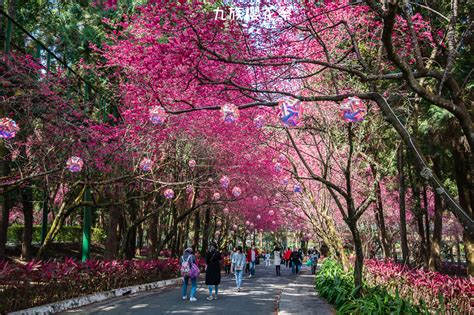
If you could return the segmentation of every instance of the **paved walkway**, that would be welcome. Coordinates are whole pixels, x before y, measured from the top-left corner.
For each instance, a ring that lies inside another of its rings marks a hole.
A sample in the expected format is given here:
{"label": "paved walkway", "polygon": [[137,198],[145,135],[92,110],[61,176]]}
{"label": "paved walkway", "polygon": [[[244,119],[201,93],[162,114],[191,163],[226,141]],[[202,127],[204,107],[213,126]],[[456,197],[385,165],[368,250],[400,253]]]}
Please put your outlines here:
{"label": "paved walkway", "polygon": [[292,275],[290,270],[282,266],[282,276],[277,278],[274,274],[274,266],[266,267],[262,265],[257,265],[256,276],[252,278],[244,278],[241,292],[235,291],[235,282],[233,276],[228,277],[223,275],[219,290],[219,300],[206,301],[208,292],[203,280],[199,281],[196,302],[182,301],[180,287],[174,286],[123,297],[108,300],[65,312],[62,314],[194,314],[309,314],[328,315],[334,313],[329,305],[312,293],[312,278],[307,267],[303,267],[303,274],[299,276]]}

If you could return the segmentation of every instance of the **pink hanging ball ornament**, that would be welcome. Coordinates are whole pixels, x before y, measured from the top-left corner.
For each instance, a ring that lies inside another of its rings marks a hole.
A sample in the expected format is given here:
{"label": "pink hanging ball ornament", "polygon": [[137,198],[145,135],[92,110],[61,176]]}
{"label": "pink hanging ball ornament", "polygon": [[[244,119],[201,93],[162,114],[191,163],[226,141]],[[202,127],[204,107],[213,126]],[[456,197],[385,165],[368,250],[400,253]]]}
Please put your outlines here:
{"label": "pink hanging ball ornament", "polygon": [[302,117],[303,109],[301,101],[288,97],[286,97],[279,101],[279,114],[280,120],[285,127],[297,127]]}
{"label": "pink hanging ball ornament", "polygon": [[259,220],[261,219],[261,215],[257,215],[256,217],[258,221]]}
{"label": "pink hanging ball ornament", "polygon": [[280,194],[279,192],[275,194],[275,197],[278,199],[280,199],[282,195],[281,196],[281,192]]}
{"label": "pink hanging ball ornament", "polygon": [[222,176],[220,180],[220,184],[222,188],[227,189],[230,183],[230,179],[226,176]]}
{"label": "pink hanging ball ornament", "polygon": [[83,160],[79,157],[75,156],[72,156],[67,160],[66,165],[70,172],[74,172],[73,173],[81,171],[84,165],[84,164]]}
{"label": "pink hanging ball ornament", "polygon": [[295,184],[294,187],[293,191],[296,193],[300,193],[302,192],[302,188],[300,184]]}
{"label": "pink hanging ball ornament", "polygon": [[272,221],[272,225],[275,225],[276,223],[276,221]]}
{"label": "pink hanging ball ornament", "polygon": [[155,106],[149,109],[149,118],[152,124],[157,125],[161,125],[165,123],[167,116],[167,114],[164,108],[160,106]]}
{"label": "pink hanging ball ornament", "polygon": [[339,114],[342,119],[347,122],[362,122],[367,114],[367,108],[363,101],[359,97],[353,96],[355,97],[349,97],[343,100],[340,106]]}
{"label": "pink hanging ball ornament", "polygon": [[289,179],[286,177],[282,180],[282,184],[285,185],[287,185],[289,183]]}
{"label": "pink hanging ball ornament", "polygon": [[9,118],[1,118],[0,121],[0,138],[7,139],[11,139],[15,137],[17,132],[19,131],[19,127],[17,125],[15,121]]}
{"label": "pink hanging ball ornament", "polygon": [[214,183],[214,179],[211,177],[208,178],[208,183],[210,184]]}
{"label": "pink hanging ball ornament", "polygon": [[223,213],[226,215],[230,214],[229,213],[229,209],[227,207],[223,209]]}
{"label": "pink hanging ball ornament", "polygon": [[222,224],[222,223],[219,219],[216,223],[217,226],[221,226]]}
{"label": "pink hanging ball ornament", "polygon": [[197,164],[195,160],[194,159],[190,159],[192,160],[189,160],[188,165],[191,169],[192,168],[196,167]]}
{"label": "pink hanging ball ornament", "polygon": [[259,198],[257,198],[259,197],[255,195],[252,197],[253,201],[258,201]]}
{"label": "pink hanging ball ornament", "polygon": [[274,211],[273,210],[269,210],[268,214],[270,215],[268,216],[273,216],[274,215]]}
{"label": "pink hanging ball ornament", "polygon": [[238,228],[238,227],[235,223],[232,227],[233,230],[237,230]]}
{"label": "pink hanging ball ornament", "polygon": [[284,154],[280,154],[278,158],[279,161],[281,162],[285,162],[286,160],[286,156]]}
{"label": "pink hanging ball ornament", "polygon": [[221,196],[219,196],[221,195],[217,192],[213,194],[213,200],[215,200],[215,201],[219,200]]}
{"label": "pink hanging ball ornament", "polygon": [[255,223],[250,223],[250,228],[253,229],[255,225],[253,224]]}
{"label": "pink hanging ball ornament", "polygon": [[280,164],[282,163],[275,163],[274,168],[275,172],[280,173],[283,169],[282,165]]}
{"label": "pink hanging ball ornament", "polygon": [[265,120],[263,116],[259,115],[255,117],[253,121],[255,126],[257,129],[261,129],[263,128],[265,124]]}
{"label": "pink hanging ball ornament", "polygon": [[239,115],[239,110],[237,106],[233,104],[224,104],[221,108],[222,113],[223,117],[223,121],[228,124],[232,124],[233,123],[238,119]]}
{"label": "pink hanging ball ornament", "polygon": [[166,199],[170,199],[174,198],[174,192],[173,190],[168,188],[168,190],[167,188],[164,192],[164,195]]}
{"label": "pink hanging ball ornament", "polygon": [[236,188],[235,186],[232,190],[232,193],[234,197],[239,197],[241,194],[241,190],[240,188],[236,186]]}
{"label": "pink hanging ball ornament", "polygon": [[245,223],[245,225],[249,226],[250,225],[250,221],[247,220]]}
{"label": "pink hanging ball ornament", "polygon": [[142,171],[147,172],[151,171],[153,164],[152,160],[148,158],[143,158],[141,161],[139,166]]}

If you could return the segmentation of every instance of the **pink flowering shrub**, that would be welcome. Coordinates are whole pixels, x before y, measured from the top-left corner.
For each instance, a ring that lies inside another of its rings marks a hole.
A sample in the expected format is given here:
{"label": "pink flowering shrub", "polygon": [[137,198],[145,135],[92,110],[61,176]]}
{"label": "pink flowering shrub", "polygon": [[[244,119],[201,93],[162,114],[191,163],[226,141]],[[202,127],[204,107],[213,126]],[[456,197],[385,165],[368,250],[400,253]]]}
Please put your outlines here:
{"label": "pink flowering shrub", "polygon": [[474,278],[467,278],[453,277],[434,272],[428,272],[421,269],[411,269],[403,265],[389,261],[373,260],[365,260],[365,278],[367,286],[379,286],[396,295],[397,290],[401,298],[406,300],[415,305],[419,305],[423,303],[431,310],[440,310],[444,309],[446,313],[454,313],[471,314],[474,307],[471,303],[474,301]]}
{"label": "pink flowering shrub", "polygon": [[178,263],[176,259],[138,260],[114,260],[110,261],[104,260],[89,260],[83,264],[72,259],[67,259],[63,261],[33,261],[23,265],[0,261],[0,313],[8,312],[45,304],[61,300],[122,287],[152,282],[175,277],[178,273]]}

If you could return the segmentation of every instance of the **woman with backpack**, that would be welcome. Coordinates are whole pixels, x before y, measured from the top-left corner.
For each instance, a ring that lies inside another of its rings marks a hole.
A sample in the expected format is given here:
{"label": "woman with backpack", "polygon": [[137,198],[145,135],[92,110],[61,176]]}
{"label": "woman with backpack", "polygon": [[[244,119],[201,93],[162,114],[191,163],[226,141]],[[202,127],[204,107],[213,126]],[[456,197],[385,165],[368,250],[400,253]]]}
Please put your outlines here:
{"label": "woman with backpack", "polygon": [[240,292],[243,274],[246,263],[246,257],[244,253],[243,252],[242,246],[238,246],[237,248],[237,252],[233,255],[232,260],[232,269],[233,269],[235,273],[236,285],[238,292]]}
{"label": "woman with backpack", "polygon": [[[208,249],[206,253],[206,257],[205,258],[207,267],[206,270],[206,274],[205,281],[208,286],[210,295],[206,300],[217,300],[218,296],[218,286],[221,280],[221,273],[220,266],[221,254],[217,249],[217,245],[215,242],[211,242]],[[215,287],[215,293],[214,298],[212,292]]]}
{"label": "woman with backpack", "polygon": [[199,275],[199,267],[197,266],[197,262],[196,258],[193,254],[193,250],[191,248],[187,248],[184,252],[180,259],[180,270],[183,277],[182,295],[182,299],[185,300],[187,299],[187,293],[188,281],[191,280],[190,301],[192,302],[197,301],[196,296],[195,298],[197,287],[197,279]]}

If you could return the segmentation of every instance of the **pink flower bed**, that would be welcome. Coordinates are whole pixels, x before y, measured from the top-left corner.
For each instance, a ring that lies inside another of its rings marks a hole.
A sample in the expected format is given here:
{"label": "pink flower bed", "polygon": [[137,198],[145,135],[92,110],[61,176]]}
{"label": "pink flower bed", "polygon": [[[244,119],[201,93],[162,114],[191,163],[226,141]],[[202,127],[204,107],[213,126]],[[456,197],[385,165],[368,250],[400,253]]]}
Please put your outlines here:
{"label": "pink flower bed", "polygon": [[474,278],[469,278],[453,277],[434,272],[429,272],[419,269],[411,269],[403,265],[389,261],[373,260],[365,260],[365,279],[368,286],[380,286],[395,294],[397,290],[401,298],[405,299],[416,305],[420,305],[422,300],[429,309],[436,310],[445,309],[446,313],[461,313],[472,314],[474,306]]}
{"label": "pink flower bed", "polygon": [[176,259],[138,260],[114,260],[110,261],[104,260],[90,260],[84,263],[78,262],[70,259],[63,261],[33,261],[23,265],[0,261],[0,313],[18,310],[49,303],[61,300],[122,287],[152,282],[175,277],[178,273],[178,263]]}

